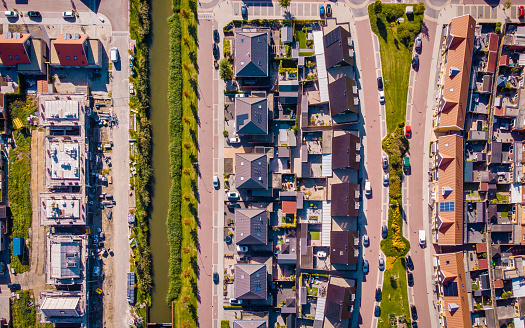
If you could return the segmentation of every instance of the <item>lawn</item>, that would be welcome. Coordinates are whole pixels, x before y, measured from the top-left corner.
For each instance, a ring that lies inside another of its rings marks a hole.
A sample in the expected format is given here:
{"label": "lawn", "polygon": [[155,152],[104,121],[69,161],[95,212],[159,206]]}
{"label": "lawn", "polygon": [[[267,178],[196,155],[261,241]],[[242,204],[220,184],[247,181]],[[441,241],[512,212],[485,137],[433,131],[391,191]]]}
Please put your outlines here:
{"label": "lawn", "polygon": [[313,240],[320,240],[320,230],[310,230],[310,239]]}
{"label": "lawn", "polygon": [[384,277],[383,284],[381,306],[381,319],[379,322],[379,327],[390,327],[388,322],[390,313],[396,316],[401,316],[406,315],[408,319],[410,315],[408,300],[406,272],[403,263],[403,258],[398,258],[394,260],[393,265],[389,262],[393,259],[389,257]]}
{"label": "lawn", "polygon": [[53,324],[49,323],[43,324],[37,322],[35,307],[35,300],[33,296],[32,291],[20,291],[16,293],[19,297],[14,297],[11,302],[11,322],[13,328],[35,328],[39,327],[52,328]]}
{"label": "lawn", "polygon": [[[410,21],[404,13],[406,4],[383,4],[383,12],[376,14],[371,4],[368,8],[372,31],[379,36],[381,61],[385,95],[386,118],[388,133],[392,132],[399,123],[405,122],[407,102],[407,96],[412,54],[412,44],[416,34],[421,30],[423,14],[415,15]],[[399,10],[404,18],[404,22],[400,24],[388,22],[385,13],[393,8]],[[398,35],[398,30],[402,27],[411,30],[410,42],[407,47],[401,41]]]}
{"label": "lawn", "polygon": [[[29,126],[24,126],[22,129],[13,131],[13,137],[17,146],[9,152],[9,168],[8,191],[10,205],[12,212],[12,231],[11,238],[16,237],[21,237],[27,241],[29,236],[28,231],[31,226],[32,220],[32,214],[30,193],[31,185],[31,132]],[[19,100],[12,102],[9,107],[12,119],[19,118],[21,122],[27,125],[27,117],[36,111],[36,107],[32,99],[28,99],[26,102]],[[26,251],[24,257],[11,255],[11,265],[17,273],[29,270],[29,255]]]}
{"label": "lawn", "polygon": [[296,38],[296,43],[298,40],[300,49],[305,49],[307,48],[306,41],[307,34],[306,31],[301,30],[297,30],[296,32],[295,30]]}
{"label": "lawn", "polygon": [[307,295],[312,296],[317,296],[318,294],[318,288],[316,287],[308,287],[307,285]]}
{"label": "lawn", "polygon": [[182,113],[183,119],[182,142],[183,146],[182,163],[181,195],[183,195],[181,202],[182,231],[181,292],[179,298],[173,303],[174,327],[198,327],[197,318],[197,297],[198,293],[197,284],[197,275],[198,223],[197,218],[198,200],[198,172],[193,167],[192,163],[197,161],[198,153],[197,147],[198,141],[198,124],[196,108],[198,108],[198,101],[197,92],[194,87],[197,82],[196,60],[197,56],[197,39],[196,0],[182,0],[180,17],[181,27],[181,38],[188,40],[181,45],[182,63],[188,63],[187,69],[183,69],[183,100]]}

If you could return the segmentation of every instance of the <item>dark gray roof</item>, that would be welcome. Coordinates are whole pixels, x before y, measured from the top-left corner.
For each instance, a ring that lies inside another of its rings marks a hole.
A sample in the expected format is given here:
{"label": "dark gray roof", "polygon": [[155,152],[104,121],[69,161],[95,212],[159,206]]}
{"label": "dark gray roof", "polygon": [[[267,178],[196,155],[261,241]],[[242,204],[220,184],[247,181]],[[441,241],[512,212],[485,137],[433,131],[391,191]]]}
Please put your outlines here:
{"label": "dark gray roof", "polygon": [[337,28],[330,32],[325,35],[324,38],[325,56],[326,68],[330,68],[337,65],[354,65],[353,53],[351,54],[352,50],[348,40],[350,37],[350,33],[345,29],[341,27],[337,27]]}
{"label": "dark gray roof", "polygon": [[353,302],[351,299],[351,295],[355,292],[355,288],[351,287],[347,287],[331,284],[329,284],[327,291],[327,299],[325,307],[325,315],[340,320],[350,319],[351,315],[351,311],[349,311]]}
{"label": "dark gray roof", "polygon": [[266,321],[260,320],[237,320],[233,322],[235,323],[234,324],[233,328],[267,328],[267,326]]}
{"label": "dark gray roof", "polygon": [[245,135],[249,135],[268,134],[268,107],[266,98],[258,97],[239,97],[235,99],[236,123],[236,130],[238,134]]}
{"label": "dark gray roof", "polygon": [[283,44],[293,42],[293,30],[291,26],[287,24],[282,27],[281,26],[280,32],[281,36],[281,40]]}
{"label": "dark gray roof", "polygon": [[237,153],[235,160],[235,181],[237,189],[268,189],[268,158],[266,154],[244,153]]}
{"label": "dark gray roof", "polygon": [[358,245],[354,245],[354,241],[358,239],[358,233],[353,231],[331,231],[330,246],[330,262],[333,264],[339,264],[343,265],[356,264],[358,259],[358,255],[355,251],[358,249]]}
{"label": "dark gray roof", "polygon": [[256,209],[237,209],[235,212],[235,236],[236,244],[243,245],[252,245],[256,244],[261,245],[266,245],[268,238],[268,213],[266,210]]}
{"label": "dark gray roof", "polygon": [[492,142],[491,145],[491,164],[500,164],[503,162],[502,155],[502,145],[504,145],[500,142]]}
{"label": "dark gray roof", "polygon": [[265,32],[238,32],[235,36],[235,73],[236,77],[264,77],[268,76],[268,65],[269,55],[268,34]]}
{"label": "dark gray roof", "polygon": [[359,103],[357,95],[354,95],[354,90],[353,90],[356,85],[355,81],[346,76],[340,78],[329,84],[328,89],[329,90],[330,106],[331,115],[334,116],[342,113],[352,111],[350,112],[359,113],[358,103]]}
{"label": "dark gray roof", "polygon": [[267,300],[267,269],[265,264],[237,264],[235,267],[234,292],[234,298],[236,299]]}
{"label": "dark gray roof", "polygon": [[331,189],[331,216],[358,216],[359,210],[359,197],[355,192],[360,190],[359,185],[353,183],[347,182],[336,184],[332,184]]}
{"label": "dark gray roof", "polygon": [[360,138],[357,136],[350,133],[346,133],[346,134],[332,138],[332,149],[337,150],[332,155],[332,169],[351,168],[355,169],[359,169],[359,163],[357,155],[360,155],[360,150],[357,150],[357,144],[360,143]]}

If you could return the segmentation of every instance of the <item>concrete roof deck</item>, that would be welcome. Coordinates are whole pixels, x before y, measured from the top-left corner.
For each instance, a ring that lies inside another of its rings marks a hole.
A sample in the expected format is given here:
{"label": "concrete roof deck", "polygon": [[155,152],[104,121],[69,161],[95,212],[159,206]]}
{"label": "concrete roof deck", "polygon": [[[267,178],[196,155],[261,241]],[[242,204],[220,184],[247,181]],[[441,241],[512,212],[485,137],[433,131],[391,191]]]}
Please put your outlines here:
{"label": "concrete roof deck", "polygon": [[86,200],[84,194],[70,193],[40,193],[40,219],[41,225],[47,226],[84,225],[86,224]]}

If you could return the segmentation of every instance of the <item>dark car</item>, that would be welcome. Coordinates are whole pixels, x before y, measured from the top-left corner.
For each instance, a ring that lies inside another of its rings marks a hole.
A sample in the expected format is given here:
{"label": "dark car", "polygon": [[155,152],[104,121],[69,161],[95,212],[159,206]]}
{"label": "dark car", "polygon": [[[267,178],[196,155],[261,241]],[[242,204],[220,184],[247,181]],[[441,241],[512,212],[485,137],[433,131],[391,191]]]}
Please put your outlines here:
{"label": "dark car", "polygon": [[217,29],[214,29],[213,32],[214,41],[217,42],[219,42],[220,36],[219,38],[219,33]]}
{"label": "dark car", "polygon": [[413,274],[410,272],[408,272],[407,277],[407,281],[409,286],[413,286],[414,282]]}
{"label": "dark car", "polygon": [[217,44],[215,43],[213,43],[213,55],[215,59],[219,59],[218,58],[220,54],[219,53],[219,49]]}
{"label": "dark car", "polygon": [[417,322],[413,321],[415,322],[412,322],[412,328],[418,328],[418,326]]}
{"label": "dark car", "polygon": [[387,226],[382,226],[382,237],[383,239],[387,238],[388,234],[388,230]]}
{"label": "dark car", "polygon": [[363,263],[363,273],[367,274],[369,270],[369,264],[367,260],[366,259]]}
{"label": "dark car", "polygon": [[382,293],[381,288],[377,288],[376,290],[375,299],[378,302],[380,302],[382,298]]}
{"label": "dark car", "polygon": [[406,258],[406,264],[407,268],[412,269],[413,267],[413,262],[410,255],[409,254]]}
{"label": "dark car", "polygon": [[241,13],[243,17],[246,17],[248,15],[247,10],[247,6],[244,4],[242,4],[241,7]]}
{"label": "dark car", "polygon": [[215,284],[218,284],[219,282],[219,274],[216,272],[214,272],[213,275],[213,280]]}
{"label": "dark car", "polygon": [[27,14],[30,17],[40,17],[41,15],[39,11],[28,11]]}
{"label": "dark car", "polygon": [[4,261],[0,261],[0,275],[1,275],[5,274],[6,270],[7,266],[6,268],[6,263]]}
{"label": "dark car", "polygon": [[379,317],[381,312],[380,306],[376,305],[374,312],[375,317]]}
{"label": "dark car", "polygon": [[332,13],[331,4],[327,4],[326,9],[326,15],[327,17],[331,17],[332,15]]}
{"label": "dark car", "polygon": [[381,90],[383,89],[383,81],[382,77],[378,77],[377,80],[378,89]]}
{"label": "dark car", "polygon": [[12,291],[16,291],[21,289],[21,288],[20,284],[15,283],[11,283],[6,286]]}
{"label": "dark car", "polygon": [[412,67],[415,68],[419,66],[419,58],[418,54],[415,54],[412,60]]}
{"label": "dark car", "polygon": [[412,319],[415,320],[418,318],[416,307],[413,305],[412,304],[411,309]]}

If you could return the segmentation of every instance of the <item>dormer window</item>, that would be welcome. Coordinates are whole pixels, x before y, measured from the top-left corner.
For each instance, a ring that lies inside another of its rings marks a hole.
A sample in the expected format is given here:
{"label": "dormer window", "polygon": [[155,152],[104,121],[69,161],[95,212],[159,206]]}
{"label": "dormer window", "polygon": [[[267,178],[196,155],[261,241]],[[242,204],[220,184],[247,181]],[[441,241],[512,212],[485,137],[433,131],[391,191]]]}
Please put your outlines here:
{"label": "dormer window", "polygon": [[460,74],[460,69],[457,67],[450,67],[449,70],[449,76],[456,76],[459,72]]}
{"label": "dormer window", "polygon": [[21,58],[17,55],[15,56],[18,61],[19,59]]}
{"label": "dormer window", "polygon": [[11,55],[8,56],[11,61],[13,59]]}
{"label": "dormer window", "polygon": [[71,59],[70,56],[67,56],[67,60],[70,60]]}
{"label": "dormer window", "polygon": [[74,60],[77,60],[77,58],[78,57],[74,56]]}

